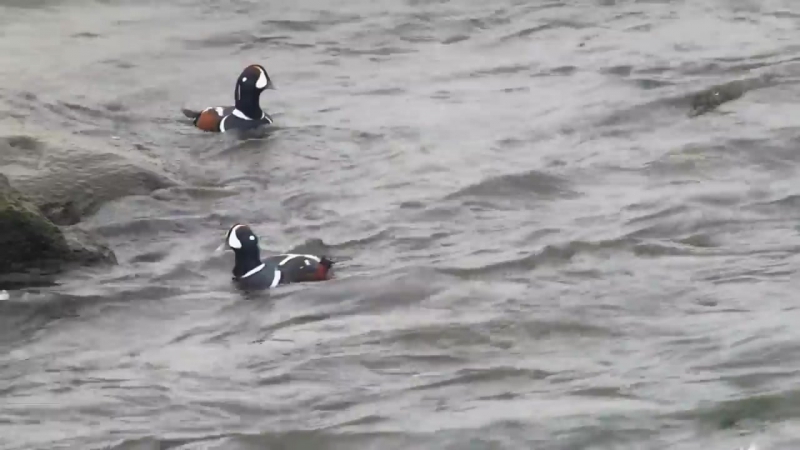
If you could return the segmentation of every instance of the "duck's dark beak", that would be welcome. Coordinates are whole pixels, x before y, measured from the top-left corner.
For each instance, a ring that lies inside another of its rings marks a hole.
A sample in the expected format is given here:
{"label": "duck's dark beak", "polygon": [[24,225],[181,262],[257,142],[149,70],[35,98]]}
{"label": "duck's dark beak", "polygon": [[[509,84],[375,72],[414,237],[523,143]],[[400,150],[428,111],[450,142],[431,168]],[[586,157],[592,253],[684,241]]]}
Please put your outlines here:
{"label": "duck's dark beak", "polygon": [[214,251],[214,253],[221,253],[228,249],[225,242],[224,242],[218,246]]}
{"label": "duck's dark beak", "polygon": [[271,79],[269,79],[267,85],[265,89],[270,90],[277,90],[277,89],[273,83]]}

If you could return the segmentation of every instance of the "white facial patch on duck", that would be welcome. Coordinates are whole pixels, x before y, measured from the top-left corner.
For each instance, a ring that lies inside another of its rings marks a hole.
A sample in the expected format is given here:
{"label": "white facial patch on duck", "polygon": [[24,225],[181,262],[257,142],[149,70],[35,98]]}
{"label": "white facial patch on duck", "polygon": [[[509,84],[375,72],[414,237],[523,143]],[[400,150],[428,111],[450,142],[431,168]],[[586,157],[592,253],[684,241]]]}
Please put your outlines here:
{"label": "white facial patch on duck", "polygon": [[237,229],[241,227],[243,225],[238,225],[234,227],[233,227],[229,233],[228,242],[228,244],[231,248],[236,249],[241,249],[242,245],[236,234]]}
{"label": "white facial patch on duck", "polygon": [[262,89],[266,87],[268,83],[268,80],[265,72],[259,67],[257,67],[260,73],[259,77],[256,83],[256,87],[259,89]]}

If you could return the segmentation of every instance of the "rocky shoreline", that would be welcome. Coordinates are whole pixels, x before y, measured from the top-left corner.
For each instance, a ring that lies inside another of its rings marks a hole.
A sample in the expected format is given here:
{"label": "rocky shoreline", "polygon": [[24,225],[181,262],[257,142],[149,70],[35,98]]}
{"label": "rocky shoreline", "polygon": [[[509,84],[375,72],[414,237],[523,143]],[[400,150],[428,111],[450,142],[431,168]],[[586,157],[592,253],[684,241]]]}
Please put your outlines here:
{"label": "rocky shoreline", "polygon": [[146,195],[157,189],[173,186],[177,184],[150,162],[115,148],[104,149],[56,146],[26,135],[0,136],[0,250],[0,290],[51,284],[57,275],[78,267],[117,264],[116,254],[103,239],[81,228],[80,219],[96,212],[103,204],[130,195]]}
{"label": "rocky shoreline", "polygon": [[50,221],[39,209],[12,186],[6,177],[0,174],[0,253],[0,289],[9,288],[42,283],[50,276],[77,266],[100,264],[116,264],[116,255],[107,245],[88,233],[75,227],[63,228]]}

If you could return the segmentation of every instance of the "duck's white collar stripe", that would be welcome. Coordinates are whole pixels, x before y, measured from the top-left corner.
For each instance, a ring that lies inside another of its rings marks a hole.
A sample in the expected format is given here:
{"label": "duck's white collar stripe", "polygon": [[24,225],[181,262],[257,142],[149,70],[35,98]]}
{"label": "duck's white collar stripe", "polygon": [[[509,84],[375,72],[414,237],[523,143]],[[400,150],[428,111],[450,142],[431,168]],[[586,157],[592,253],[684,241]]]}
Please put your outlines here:
{"label": "duck's white collar stripe", "polygon": [[252,120],[252,119],[244,114],[244,113],[237,109],[234,109],[232,113],[232,115],[244,120]]}
{"label": "duck's white collar stripe", "polygon": [[[232,115],[244,120],[249,120],[247,121],[253,120],[253,119],[247,116],[241,111],[237,109],[234,109],[232,113],[231,112]],[[271,118],[268,117],[265,112],[262,111],[262,115],[260,119],[258,120],[262,120],[267,119],[271,124],[272,122]]]}
{"label": "duck's white collar stripe", "polygon": [[245,274],[240,278],[243,279],[247,278],[260,271],[266,266],[263,262],[262,264],[256,267]]}
{"label": "duck's white collar stripe", "polygon": [[270,287],[275,288],[280,282],[282,276],[281,271],[276,269],[275,271],[273,280]]}

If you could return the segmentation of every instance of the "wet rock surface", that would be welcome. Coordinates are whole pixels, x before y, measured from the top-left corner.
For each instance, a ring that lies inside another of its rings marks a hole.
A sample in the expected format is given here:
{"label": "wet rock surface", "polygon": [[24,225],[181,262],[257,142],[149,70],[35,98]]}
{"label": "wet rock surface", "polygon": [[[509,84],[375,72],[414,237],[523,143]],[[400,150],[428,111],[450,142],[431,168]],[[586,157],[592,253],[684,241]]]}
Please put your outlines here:
{"label": "wet rock surface", "polygon": [[689,113],[689,117],[695,117],[715,110],[720,106],[726,103],[739,99],[748,91],[769,86],[773,77],[768,75],[756,78],[737,80],[713,86],[697,93],[691,97],[691,108]]}
{"label": "wet rock surface", "polygon": [[82,148],[73,143],[61,144],[23,135],[0,137],[0,170],[7,169],[8,173],[14,173],[11,183],[41,210],[43,214],[56,224],[69,225],[78,223],[82,218],[95,212],[105,203],[132,195],[146,195],[158,189],[175,186],[176,182],[172,180],[153,163],[136,151],[125,151],[124,147],[116,148],[110,143],[107,148],[99,148],[95,145]]}
{"label": "wet rock surface", "polygon": [[0,175],[0,248],[4,249],[0,255],[0,273],[19,271],[53,260],[66,259],[69,254],[69,248],[63,235],[57,226],[45,218],[35,206],[26,200],[10,186],[7,178]]}
{"label": "wet rock surface", "polygon": [[0,175],[0,250],[0,287],[12,287],[22,285],[41,284],[43,279],[77,265],[116,264],[116,257],[110,248],[87,232],[76,227],[63,230],[46,218],[40,210],[13,188],[5,176]]}

